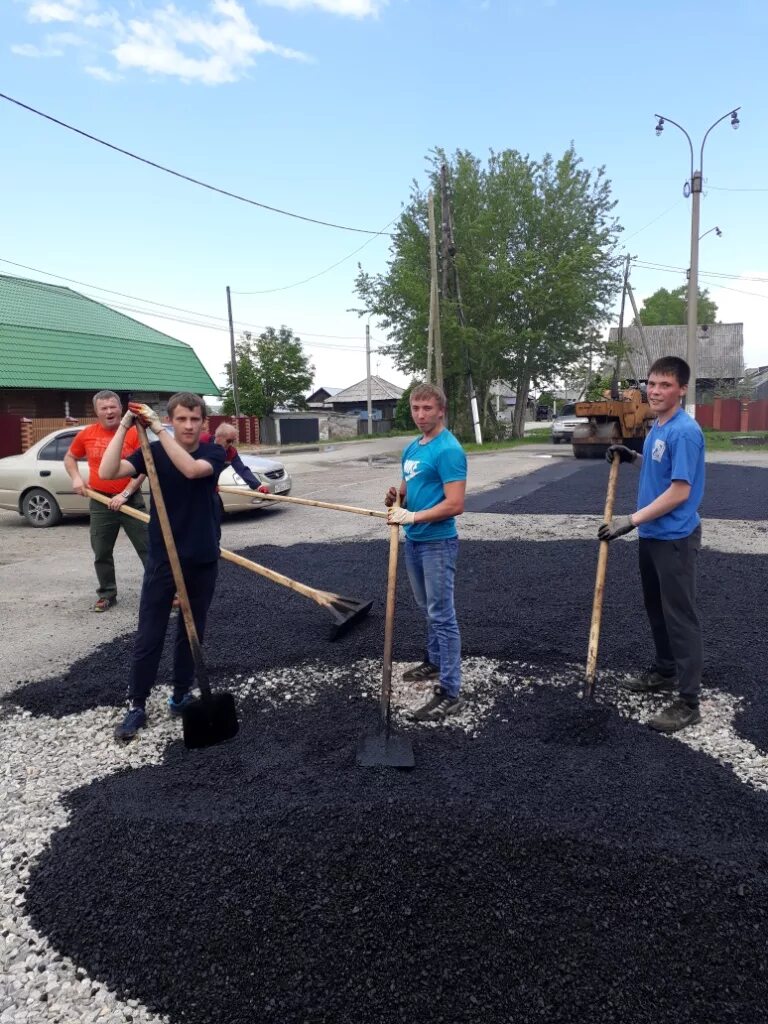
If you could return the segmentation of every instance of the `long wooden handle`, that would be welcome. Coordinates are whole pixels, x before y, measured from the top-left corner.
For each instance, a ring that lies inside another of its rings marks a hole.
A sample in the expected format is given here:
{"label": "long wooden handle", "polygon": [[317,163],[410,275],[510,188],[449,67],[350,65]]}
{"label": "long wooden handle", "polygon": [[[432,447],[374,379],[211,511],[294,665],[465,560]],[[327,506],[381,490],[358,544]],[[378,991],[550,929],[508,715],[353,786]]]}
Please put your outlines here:
{"label": "long wooden handle", "polygon": [[[221,548],[220,553],[222,558],[249,570],[268,579],[273,582],[287,587],[313,600],[321,606],[326,607],[335,595],[310,587],[229,550]],[[145,523],[149,521],[149,515],[128,505],[122,505],[119,511],[124,514]],[[109,504],[110,499],[101,493],[86,488],[86,494],[91,498],[105,505]]]}
{"label": "long wooden handle", "polygon": [[[584,689],[584,695],[587,699],[592,696],[595,680],[607,562],[609,542],[600,540],[598,558],[587,658]],[[611,464],[603,518],[603,522],[610,523],[612,518],[620,463],[618,456],[614,455]]]}
{"label": "long wooden handle", "polygon": [[[395,524],[390,527],[387,588],[385,612],[385,621],[381,695],[380,700],[380,713],[382,726],[389,735],[391,716],[391,688],[396,586],[399,549],[399,526]],[[394,507],[400,507],[400,496],[398,491]]]}
{"label": "long wooden handle", "polygon": [[304,498],[299,498],[282,495],[255,492],[249,488],[242,488],[225,485],[219,485],[219,492],[256,497],[260,500],[283,502],[329,509],[386,519],[387,513],[380,511]]}
{"label": "long wooden handle", "polygon": [[211,697],[211,691],[194,620],[173,534],[149,441],[144,427],[137,419],[136,424],[152,496],[172,572],[182,614],[195,667],[195,671],[202,696],[207,699]]}

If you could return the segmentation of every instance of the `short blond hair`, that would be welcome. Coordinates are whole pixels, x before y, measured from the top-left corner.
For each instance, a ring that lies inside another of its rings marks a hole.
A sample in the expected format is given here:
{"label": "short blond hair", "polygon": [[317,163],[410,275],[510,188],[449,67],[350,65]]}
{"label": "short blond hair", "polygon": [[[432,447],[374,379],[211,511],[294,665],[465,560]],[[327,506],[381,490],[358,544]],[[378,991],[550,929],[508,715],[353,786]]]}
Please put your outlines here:
{"label": "short blond hair", "polygon": [[427,383],[423,383],[414,387],[409,396],[409,403],[416,399],[425,399],[432,398],[436,400],[440,408],[445,410],[447,403],[447,399],[444,391],[435,385]]}

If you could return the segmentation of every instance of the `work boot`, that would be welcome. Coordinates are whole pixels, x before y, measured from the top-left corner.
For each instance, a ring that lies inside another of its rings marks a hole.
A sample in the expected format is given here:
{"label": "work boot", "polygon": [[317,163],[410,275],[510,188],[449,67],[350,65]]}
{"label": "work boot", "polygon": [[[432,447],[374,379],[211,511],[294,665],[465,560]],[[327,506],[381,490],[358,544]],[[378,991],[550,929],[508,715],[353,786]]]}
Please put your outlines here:
{"label": "work boot", "polygon": [[115,729],[114,733],[115,739],[122,741],[128,741],[132,739],[137,735],[138,731],[146,725],[147,718],[145,710],[140,707],[134,707],[129,710],[122,721]]}
{"label": "work boot", "polygon": [[441,686],[437,686],[431,699],[411,714],[411,718],[416,721],[438,721],[456,713],[464,707],[465,701],[458,697],[452,697]]}
{"label": "work boot", "polygon": [[116,603],[116,596],[105,597],[99,597],[93,606],[92,611],[98,613],[102,613],[113,607]]}
{"label": "work boot", "polygon": [[403,675],[403,681],[409,682],[413,681],[420,682],[439,678],[439,668],[426,660],[420,664],[406,671]]}
{"label": "work boot", "polygon": [[168,698],[167,703],[171,716],[176,717],[181,716],[183,710],[193,702],[194,698],[191,693],[187,692],[181,695],[174,694]]}
{"label": "work boot", "polygon": [[649,727],[659,732],[669,734],[680,730],[688,726],[698,724],[701,720],[701,714],[698,706],[692,706],[683,700],[679,698],[648,722]]}
{"label": "work boot", "polygon": [[652,693],[666,691],[673,691],[677,686],[677,679],[676,675],[666,676],[654,669],[647,669],[623,682],[623,687],[631,692],[640,693]]}

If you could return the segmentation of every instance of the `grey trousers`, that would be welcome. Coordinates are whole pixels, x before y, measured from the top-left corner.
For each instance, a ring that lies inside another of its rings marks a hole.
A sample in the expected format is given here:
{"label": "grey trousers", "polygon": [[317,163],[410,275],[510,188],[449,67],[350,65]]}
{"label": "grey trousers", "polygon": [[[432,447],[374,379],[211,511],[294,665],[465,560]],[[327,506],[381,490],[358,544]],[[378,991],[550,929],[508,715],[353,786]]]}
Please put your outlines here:
{"label": "grey trousers", "polygon": [[698,705],[703,665],[703,647],[702,632],[696,601],[696,574],[698,555],[701,544],[701,526],[690,535],[678,540],[658,540],[639,538],[639,564],[645,606],[652,632],[656,651],[655,669],[664,676],[677,675],[680,697],[691,705]]}

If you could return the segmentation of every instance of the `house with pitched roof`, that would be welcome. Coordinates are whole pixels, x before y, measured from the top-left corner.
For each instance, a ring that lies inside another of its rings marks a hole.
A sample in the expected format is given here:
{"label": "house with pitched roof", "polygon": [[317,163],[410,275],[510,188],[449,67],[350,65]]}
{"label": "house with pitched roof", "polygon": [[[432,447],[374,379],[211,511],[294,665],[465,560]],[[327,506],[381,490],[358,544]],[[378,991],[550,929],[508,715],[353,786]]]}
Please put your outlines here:
{"label": "house with pitched roof", "polygon": [[[337,412],[360,418],[367,418],[368,379],[364,378],[357,383],[330,396],[324,404]],[[390,421],[394,418],[395,409],[404,389],[377,376],[370,377],[373,418],[379,420]]]}
{"label": "house with pitched roof", "polygon": [[71,417],[78,419],[93,416],[91,398],[97,390],[110,389],[119,394],[124,402],[129,398],[155,405],[181,389],[215,397],[220,392],[190,345],[145,325],[70,288],[0,274],[0,415],[13,414],[28,418]]}

